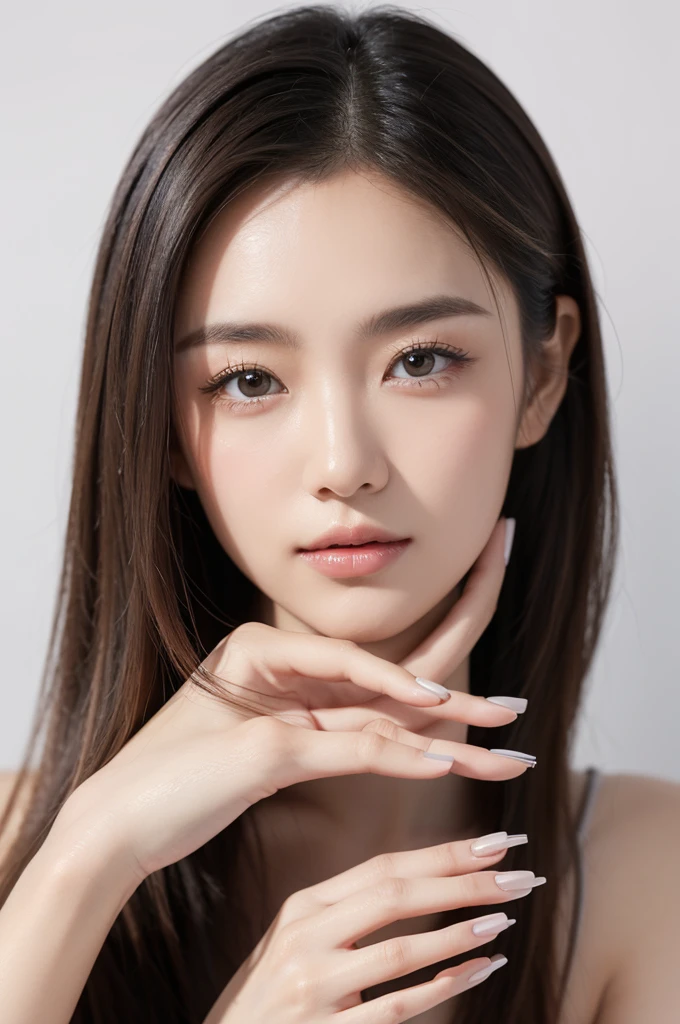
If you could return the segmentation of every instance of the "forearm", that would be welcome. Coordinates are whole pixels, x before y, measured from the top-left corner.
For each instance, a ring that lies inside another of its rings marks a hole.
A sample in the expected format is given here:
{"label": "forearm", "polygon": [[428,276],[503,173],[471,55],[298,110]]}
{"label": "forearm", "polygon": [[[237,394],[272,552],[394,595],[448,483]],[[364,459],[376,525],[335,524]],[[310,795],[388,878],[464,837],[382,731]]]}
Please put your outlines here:
{"label": "forearm", "polygon": [[140,882],[122,868],[100,840],[78,842],[54,829],[20,877],[0,912],[0,1002],[3,1024],[68,1024],[96,959],[116,918]]}

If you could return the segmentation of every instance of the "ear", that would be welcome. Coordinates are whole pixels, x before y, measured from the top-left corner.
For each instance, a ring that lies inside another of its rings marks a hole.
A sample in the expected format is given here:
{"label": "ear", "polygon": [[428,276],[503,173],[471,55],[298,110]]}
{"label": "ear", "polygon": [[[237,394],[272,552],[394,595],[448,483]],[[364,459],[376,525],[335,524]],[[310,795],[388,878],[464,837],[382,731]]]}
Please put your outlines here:
{"label": "ear", "polygon": [[191,471],[177,436],[175,428],[173,423],[171,430],[170,443],[170,474],[175,483],[184,488],[193,490],[195,487]]}
{"label": "ear", "polygon": [[564,396],[568,381],[568,369],[570,357],[581,332],[581,319],[578,304],[572,296],[560,295],[556,297],[556,321],[554,334],[542,343],[538,366],[533,369],[533,391],[520,423],[515,449],[532,446],[543,438]]}

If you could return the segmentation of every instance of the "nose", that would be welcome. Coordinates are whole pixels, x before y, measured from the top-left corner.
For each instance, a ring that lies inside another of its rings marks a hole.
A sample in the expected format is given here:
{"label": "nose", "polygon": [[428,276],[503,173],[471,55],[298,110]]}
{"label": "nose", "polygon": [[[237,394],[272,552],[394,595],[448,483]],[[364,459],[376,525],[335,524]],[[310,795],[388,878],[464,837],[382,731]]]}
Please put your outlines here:
{"label": "nose", "polygon": [[321,498],[333,495],[347,499],[359,490],[378,491],[385,486],[388,476],[388,461],[376,427],[368,411],[366,397],[359,394],[351,395],[351,388],[336,386],[330,381],[317,390],[302,414],[301,431],[306,445],[303,482],[306,491]]}

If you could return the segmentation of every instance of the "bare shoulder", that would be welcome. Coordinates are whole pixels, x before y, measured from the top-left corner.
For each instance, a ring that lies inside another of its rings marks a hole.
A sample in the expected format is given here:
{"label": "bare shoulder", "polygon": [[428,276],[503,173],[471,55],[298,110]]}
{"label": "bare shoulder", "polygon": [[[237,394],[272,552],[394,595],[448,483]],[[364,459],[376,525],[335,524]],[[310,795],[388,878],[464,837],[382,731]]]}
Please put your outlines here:
{"label": "bare shoulder", "polygon": [[[645,1018],[671,1022],[680,1002],[680,987],[674,993],[677,975],[672,951],[675,947],[674,922],[680,914],[680,884],[677,867],[680,844],[680,783],[652,776],[623,773],[602,773],[583,844],[583,914],[569,987],[576,1005],[579,991],[590,989],[589,1012],[580,1018],[591,1024],[628,1024]],[[584,773],[571,774],[575,795],[583,790]]]}
{"label": "bare shoulder", "polygon": [[641,940],[656,945],[653,929],[663,919],[668,920],[672,901],[680,912],[680,882],[678,878],[678,850],[680,846],[680,783],[658,777],[620,773],[603,775],[585,846],[590,891],[596,900],[598,890],[602,893],[608,937],[612,950],[614,969],[620,968],[622,960],[638,949]]}
{"label": "bare shoulder", "polygon": [[631,813],[645,820],[649,817],[660,817],[668,822],[668,827],[675,827],[678,823],[677,812],[680,808],[680,782],[653,776],[622,773],[612,774],[603,772],[600,783],[600,791],[597,802],[597,814],[593,821],[594,825],[596,820],[600,839],[604,840],[610,830],[625,830],[628,824],[628,817]]}
{"label": "bare shoulder", "polygon": [[590,897],[594,901],[601,897],[606,903],[602,907],[615,967],[629,950],[631,942],[636,946],[640,935],[630,936],[630,926],[636,921],[645,928],[651,921],[651,914],[667,905],[667,898],[680,894],[680,884],[677,877],[678,850],[680,846],[680,783],[658,777],[623,773],[607,774],[602,776],[584,846],[584,864]]}

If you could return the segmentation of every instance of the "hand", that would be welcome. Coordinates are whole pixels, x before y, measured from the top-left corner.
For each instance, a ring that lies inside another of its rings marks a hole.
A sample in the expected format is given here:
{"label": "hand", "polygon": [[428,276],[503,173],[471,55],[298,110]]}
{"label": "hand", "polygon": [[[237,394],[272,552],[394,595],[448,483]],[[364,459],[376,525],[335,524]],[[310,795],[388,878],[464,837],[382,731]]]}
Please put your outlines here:
{"label": "hand", "polygon": [[[531,886],[545,882],[530,871],[504,873],[526,887],[505,891],[498,887],[495,871],[479,869],[497,863],[505,854],[505,849],[480,858],[472,854],[470,840],[448,843],[419,850],[379,855],[327,880],[292,894],[249,957],[232,977],[203,1024],[375,1024],[385,1021],[400,1024],[485,979],[470,980],[477,973],[500,959],[477,958],[439,972],[431,981],[384,995],[363,1004],[361,991],[484,944],[514,921],[502,912],[475,918],[434,931],[390,938],[358,949],[353,945],[358,939],[400,919],[415,917],[461,907],[507,902],[532,892]],[[486,922],[487,934],[475,935],[473,925]]]}
{"label": "hand", "polygon": [[411,730],[441,717],[488,728],[513,722],[517,713],[474,695],[454,692],[446,703],[415,684],[414,671],[430,679],[445,678],[472,647],[494,613],[504,573],[504,523],[500,521],[472,570],[463,594],[441,625],[399,666],[380,658],[345,640],[279,630],[257,622],[243,624],[217,645],[200,667],[217,679],[217,696],[207,693],[192,676],[107,764],[90,776],[68,797],[53,826],[66,841],[103,840],[106,854],[121,859],[138,881],[197,850],[254,803],[282,788],[309,779],[368,772],[409,778],[435,778],[452,769],[449,762],[422,757],[424,751],[454,755],[453,770],[468,776],[496,780],[515,778],[528,765],[467,744],[429,738]]}

